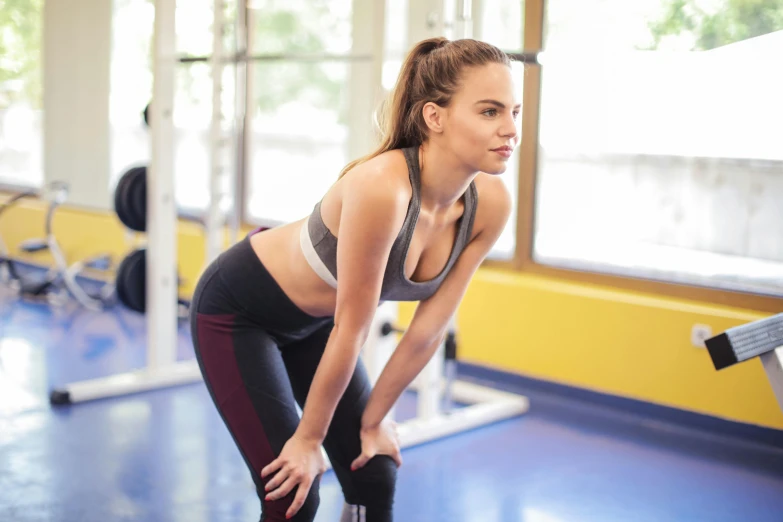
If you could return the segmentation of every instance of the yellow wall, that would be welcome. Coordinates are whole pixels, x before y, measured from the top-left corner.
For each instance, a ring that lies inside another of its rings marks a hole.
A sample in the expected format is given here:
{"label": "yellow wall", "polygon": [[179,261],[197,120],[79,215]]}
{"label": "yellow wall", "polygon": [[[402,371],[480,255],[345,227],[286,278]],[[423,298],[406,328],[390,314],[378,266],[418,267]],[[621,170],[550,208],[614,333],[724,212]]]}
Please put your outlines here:
{"label": "yellow wall", "polygon": [[[100,254],[111,253],[116,266],[135,245],[144,245],[146,235],[128,232],[114,213],[68,208],[61,208],[56,212],[52,227],[68,261],[72,262]],[[51,257],[46,253],[22,255],[17,248],[22,241],[32,238],[43,238],[45,210],[42,204],[35,200],[26,200],[0,215],[0,235],[13,256],[39,264],[51,263]],[[179,293],[188,297],[193,291],[205,259],[205,247],[203,234],[199,226],[191,222],[180,222],[178,229],[178,270],[183,283]],[[0,193],[0,202],[6,197]],[[244,229],[239,233],[246,234],[248,230]]]}
{"label": "yellow wall", "polygon": [[[690,345],[690,331],[694,323],[709,324],[715,333],[766,316],[755,312],[576,283],[493,269],[482,269],[474,279],[459,312],[460,358],[467,361],[546,380],[777,429],[783,429],[783,415],[757,359],[716,372],[705,349]],[[64,209],[57,214],[55,227],[69,261],[108,250],[120,257],[131,248],[115,215]],[[183,296],[190,293],[202,267],[204,256],[203,236],[197,226],[183,222],[178,231],[179,270],[185,281]],[[12,247],[25,238],[42,236],[43,230],[43,212],[39,204],[31,202],[0,217],[0,234]],[[401,308],[401,323],[409,321],[414,305],[404,304]]]}
{"label": "yellow wall", "polygon": [[[753,360],[716,372],[705,348],[694,347],[690,341],[691,326],[696,323],[710,325],[715,333],[768,315],[741,310],[549,279],[539,276],[483,268],[475,277],[458,314],[460,359],[532,377],[771,428],[783,429],[783,415],[759,361]],[[402,322],[408,322],[414,307],[407,303],[402,309]]]}

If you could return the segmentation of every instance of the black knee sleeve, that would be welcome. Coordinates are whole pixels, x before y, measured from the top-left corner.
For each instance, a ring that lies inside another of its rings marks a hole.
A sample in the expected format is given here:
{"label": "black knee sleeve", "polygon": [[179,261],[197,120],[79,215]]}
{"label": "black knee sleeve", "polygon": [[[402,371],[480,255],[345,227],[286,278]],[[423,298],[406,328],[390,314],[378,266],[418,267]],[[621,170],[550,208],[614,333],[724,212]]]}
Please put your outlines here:
{"label": "black knee sleeve", "polygon": [[391,522],[392,510],[396,485],[397,471],[396,465],[392,458],[385,455],[378,455],[367,462],[365,466],[355,471],[350,472],[351,492],[346,492],[346,503],[366,507],[366,521],[371,522]]}

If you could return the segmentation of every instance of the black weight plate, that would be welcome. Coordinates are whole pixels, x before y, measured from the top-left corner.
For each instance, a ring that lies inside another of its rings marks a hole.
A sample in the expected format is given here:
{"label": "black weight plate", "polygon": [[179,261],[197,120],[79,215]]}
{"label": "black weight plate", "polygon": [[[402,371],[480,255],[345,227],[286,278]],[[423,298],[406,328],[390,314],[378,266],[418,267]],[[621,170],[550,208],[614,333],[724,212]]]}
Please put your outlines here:
{"label": "black weight plate", "polygon": [[146,303],[146,249],[139,249],[133,251],[123,259],[117,271],[116,284],[118,300],[125,306],[134,311],[141,313],[145,313]]}
{"label": "black weight plate", "polygon": [[134,216],[134,222],[136,227],[132,229],[141,232],[146,232],[147,212],[147,167],[141,167],[135,175],[129,187],[129,199],[131,206],[131,215]]}
{"label": "black weight plate", "polygon": [[118,301],[124,306],[128,307],[128,300],[126,286],[124,282],[125,276],[128,270],[130,262],[130,254],[122,259],[117,269],[115,277],[115,288]]}
{"label": "black weight plate", "polygon": [[126,276],[125,281],[127,285],[128,296],[131,309],[144,314],[146,307],[146,249],[141,249],[136,251],[133,262]]}
{"label": "black weight plate", "polygon": [[128,209],[127,200],[124,196],[125,188],[133,174],[133,169],[129,169],[122,175],[115,188],[114,195],[114,210],[121,222],[127,227],[130,220],[128,213]]}
{"label": "black weight plate", "polygon": [[132,173],[129,174],[129,181],[124,187],[122,197],[127,209],[127,214],[129,221],[126,225],[132,230],[139,232],[144,232],[146,228],[146,215],[140,214],[147,209],[140,209],[136,207],[137,194],[143,189],[146,184],[146,167],[141,166],[133,169]]}

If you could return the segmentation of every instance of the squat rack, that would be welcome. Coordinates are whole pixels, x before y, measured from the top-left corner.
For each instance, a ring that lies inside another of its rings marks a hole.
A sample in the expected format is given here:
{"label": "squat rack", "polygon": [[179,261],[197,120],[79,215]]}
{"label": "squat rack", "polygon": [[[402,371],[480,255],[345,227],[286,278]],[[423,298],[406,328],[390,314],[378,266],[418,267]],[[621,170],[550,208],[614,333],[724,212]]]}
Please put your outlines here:
{"label": "squat rack", "polygon": [[[50,403],[54,405],[74,403],[129,394],[200,381],[202,377],[195,360],[178,361],[176,357],[177,345],[177,311],[176,236],[177,214],[174,184],[174,99],[176,66],[181,63],[208,62],[211,66],[212,88],[212,116],[210,130],[210,199],[205,220],[206,246],[205,265],[219,255],[226,242],[222,228],[228,223],[231,234],[227,242],[236,243],[240,218],[238,195],[243,193],[246,141],[248,93],[247,88],[247,62],[292,59],[345,60],[355,62],[373,62],[371,81],[380,86],[381,62],[372,54],[294,56],[285,54],[253,55],[248,54],[248,9],[244,2],[238,2],[235,35],[236,48],[233,53],[225,53],[223,37],[226,26],[224,16],[225,0],[214,0],[213,37],[213,52],[211,56],[178,56],[176,48],[176,0],[156,0],[153,43],[153,102],[148,106],[151,138],[151,158],[147,173],[147,250],[155,255],[146,255],[147,360],[143,368],[106,377],[71,383],[50,392]],[[374,20],[354,39],[375,50],[383,48],[383,11],[386,0],[374,0],[370,2],[356,2],[357,15]],[[236,66],[234,132],[231,138],[226,137],[222,112],[223,70],[228,63]],[[222,194],[223,150],[228,145],[235,147],[234,166],[238,173],[229,194]],[[221,208],[222,196],[233,196],[234,210],[227,218]],[[372,105],[375,100],[366,100],[362,103]],[[366,74],[359,80],[368,81]]]}
{"label": "squat rack", "polygon": [[[176,66],[179,60],[176,53],[175,0],[155,0],[155,11],[153,45],[153,102],[149,107],[151,142],[151,160],[147,172],[147,190],[148,250],[155,254],[146,256],[146,279],[147,357],[145,366],[137,370],[69,384],[50,393],[51,404],[67,404],[117,396],[201,381],[197,360],[177,361],[177,315],[176,232],[177,216],[174,186],[174,129],[173,118]],[[222,54],[223,0],[214,0],[215,9],[212,70],[213,74],[213,116],[220,113],[221,106]],[[210,192],[210,202],[206,223],[208,261],[219,251],[220,203],[215,196],[218,192]],[[210,190],[220,186],[216,179],[217,149],[214,142],[211,147],[211,163]],[[215,139],[222,131],[220,118],[212,122],[211,139]]]}

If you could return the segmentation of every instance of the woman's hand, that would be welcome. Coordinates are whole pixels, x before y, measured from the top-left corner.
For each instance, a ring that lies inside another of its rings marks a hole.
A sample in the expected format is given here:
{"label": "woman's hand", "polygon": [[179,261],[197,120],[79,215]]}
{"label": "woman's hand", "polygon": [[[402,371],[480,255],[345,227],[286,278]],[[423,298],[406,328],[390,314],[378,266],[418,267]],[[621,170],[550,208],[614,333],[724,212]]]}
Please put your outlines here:
{"label": "woman's hand", "polygon": [[361,455],[354,460],[351,466],[351,470],[356,470],[362,467],[372,458],[377,455],[386,455],[391,457],[396,463],[398,468],[402,465],[402,460],[400,452],[396,423],[389,420],[384,420],[377,426],[369,428],[364,427],[360,430],[360,434],[362,449]]}
{"label": "woman's hand", "polygon": [[276,472],[275,476],[265,485],[266,495],[265,499],[271,501],[280,499],[289,494],[298,483],[297,493],[293,502],[286,513],[287,518],[293,517],[301,508],[316,477],[326,471],[326,463],[321,451],[321,446],[320,442],[305,439],[295,433],[285,444],[278,458],[261,470],[262,480]]}

